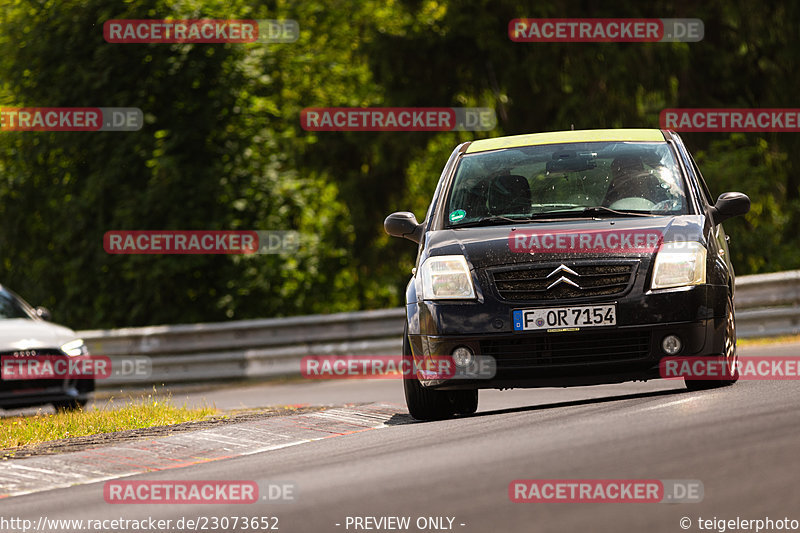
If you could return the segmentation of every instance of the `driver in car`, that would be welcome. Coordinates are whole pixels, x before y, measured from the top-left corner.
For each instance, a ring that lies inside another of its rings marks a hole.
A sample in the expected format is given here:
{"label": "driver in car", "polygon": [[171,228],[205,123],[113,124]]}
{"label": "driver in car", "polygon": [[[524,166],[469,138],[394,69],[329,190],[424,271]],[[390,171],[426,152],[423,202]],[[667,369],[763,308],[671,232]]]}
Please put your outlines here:
{"label": "driver in car", "polygon": [[610,165],[612,179],[602,205],[615,209],[659,209],[673,210],[680,205],[680,197],[671,192],[672,186],[650,171],[646,170],[642,160],[639,156],[626,155],[615,158]]}

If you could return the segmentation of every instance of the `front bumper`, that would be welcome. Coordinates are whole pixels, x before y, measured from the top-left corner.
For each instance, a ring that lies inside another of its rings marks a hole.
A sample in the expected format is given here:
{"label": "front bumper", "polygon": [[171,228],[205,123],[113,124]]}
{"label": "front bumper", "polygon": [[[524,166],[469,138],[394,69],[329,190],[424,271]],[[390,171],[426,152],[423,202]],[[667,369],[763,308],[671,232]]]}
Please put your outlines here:
{"label": "front bumper", "polygon": [[4,387],[0,395],[0,407],[7,409],[12,409],[44,405],[57,402],[63,402],[76,400],[81,401],[89,400],[95,387],[93,380],[64,380],[58,384],[48,384],[21,389],[19,388],[10,390]]}
{"label": "front bumper", "polygon": [[[530,305],[487,299],[483,302],[448,303],[424,301],[409,306],[410,342],[413,355],[420,364],[426,356],[451,354],[456,347],[466,346],[476,354],[495,358],[497,371],[493,378],[476,380],[421,380],[422,386],[443,389],[507,388],[518,387],[579,386],[659,378],[659,360],[666,355],[661,348],[662,339],[669,334],[678,335],[683,345],[677,356],[703,356],[723,353],[727,286],[702,285],[693,287],[629,295],[615,300],[583,302],[575,301]],[[617,325],[558,332],[535,331],[519,332],[512,329],[512,313],[514,309],[598,304],[615,303],[617,310]]]}

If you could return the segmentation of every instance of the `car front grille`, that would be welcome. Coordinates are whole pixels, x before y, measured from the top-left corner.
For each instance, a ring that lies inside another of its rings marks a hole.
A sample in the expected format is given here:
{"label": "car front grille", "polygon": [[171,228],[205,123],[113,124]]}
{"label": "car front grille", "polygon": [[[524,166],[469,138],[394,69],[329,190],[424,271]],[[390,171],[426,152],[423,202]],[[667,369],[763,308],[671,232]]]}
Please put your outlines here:
{"label": "car front grille", "polygon": [[636,270],[637,261],[606,263],[589,263],[534,265],[490,270],[490,276],[501,299],[509,301],[531,301],[556,300],[589,297],[615,297],[624,293],[632,281]]}
{"label": "car front grille", "polygon": [[17,350],[15,351],[4,351],[0,352],[0,357],[9,357],[20,358],[44,356],[65,356],[64,352],[58,349],[50,348],[45,348],[43,349]]}
{"label": "car front grille", "polygon": [[644,331],[605,331],[599,332],[551,334],[547,335],[525,335],[480,341],[481,355],[493,356],[497,362],[498,369],[514,369],[612,363],[642,360],[648,358],[651,338],[650,332]]}

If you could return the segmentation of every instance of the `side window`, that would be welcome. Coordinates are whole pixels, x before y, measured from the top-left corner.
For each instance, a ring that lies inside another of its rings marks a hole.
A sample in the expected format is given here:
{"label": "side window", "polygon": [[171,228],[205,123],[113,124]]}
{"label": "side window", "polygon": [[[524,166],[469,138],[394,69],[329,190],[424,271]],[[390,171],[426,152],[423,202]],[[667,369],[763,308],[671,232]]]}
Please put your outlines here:
{"label": "side window", "polygon": [[0,291],[0,319],[12,319],[23,318],[28,319],[30,318],[18,302],[17,302],[10,296]]}
{"label": "side window", "polygon": [[432,219],[435,213],[436,207],[440,200],[440,195],[442,191],[442,187],[446,177],[451,171],[453,165],[460,151],[461,145],[455,148],[445,165],[439,179],[431,202],[426,213],[424,224],[429,228],[432,226]]}
{"label": "side window", "polygon": [[711,193],[692,155],[690,153],[689,156],[694,172],[698,179],[699,184],[700,183],[702,192],[705,199],[708,204],[713,206],[714,204],[713,198]]}

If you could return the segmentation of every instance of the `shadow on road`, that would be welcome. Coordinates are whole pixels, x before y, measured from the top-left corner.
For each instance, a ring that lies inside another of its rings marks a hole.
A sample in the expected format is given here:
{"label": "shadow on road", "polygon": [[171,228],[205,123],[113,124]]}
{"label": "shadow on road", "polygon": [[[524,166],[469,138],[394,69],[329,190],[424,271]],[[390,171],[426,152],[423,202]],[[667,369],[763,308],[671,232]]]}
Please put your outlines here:
{"label": "shadow on road", "polygon": [[481,412],[463,418],[478,417],[520,412],[546,410],[564,407],[599,404],[634,399],[685,394],[691,392],[684,388],[675,389],[609,396],[544,404],[497,410]]}
{"label": "shadow on road", "polygon": [[409,424],[419,422],[414,419],[408,414],[402,414],[399,413],[392,415],[390,419],[385,422],[385,424],[390,426],[401,425]]}
{"label": "shadow on road", "polygon": [[[480,412],[472,415],[460,416],[456,418],[476,418],[504,414],[555,409],[565,407],[599,404],[633,399],[650,398],[662,396],[680,395],[691,392],[686,389],[682,388],[675,389],[618,395],[583,399],[503,409]],[[394,414],[386,423],[386,425],[400,425],[412,423],[423,423],[425,422],[414,420],[409,414]]]}

